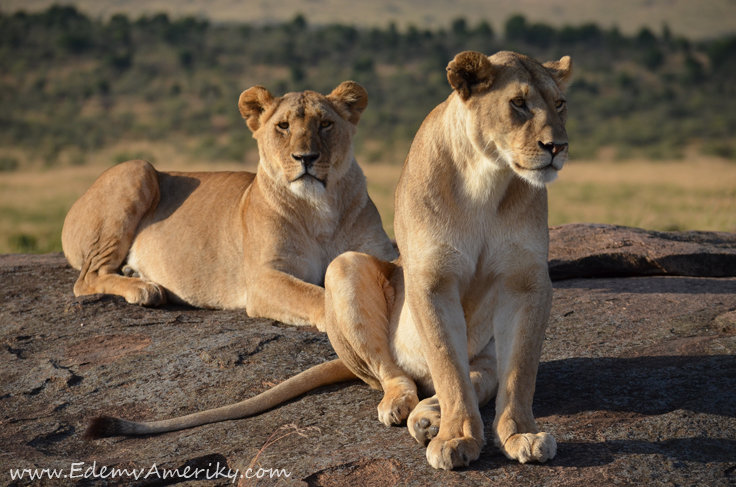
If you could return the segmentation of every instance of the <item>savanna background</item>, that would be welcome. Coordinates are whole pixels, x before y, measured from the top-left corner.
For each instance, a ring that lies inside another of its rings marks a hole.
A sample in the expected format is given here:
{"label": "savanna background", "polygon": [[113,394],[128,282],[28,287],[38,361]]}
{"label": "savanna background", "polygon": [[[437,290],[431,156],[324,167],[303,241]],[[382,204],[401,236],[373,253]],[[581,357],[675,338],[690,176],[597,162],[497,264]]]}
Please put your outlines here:
{"label": "savanna background", "polygon": [[426,114],[450,94],[444,67],[461,50],[477,50],[489,54],[507,48],[545,61],[572,55],[577,73],[568,95],[571,160],[550,189],[550,225],[581,221],[620,224],[660,230],[711,230],[736,232],[736,1],[647,0],[595,1],[492,0],[343,2],[334,0],[243,1],[83,0],[57,5],[44,0],[0,0],[0,253],[61,251],[60,233],[66,211],[105,168],[132,158],[145,158],[161,169],[192,170],[256,169],[256,146],[236,107],[240,92],[259,83],[276,94],[307,89],[328,93],[343,80],[353,79],[366,86],[371,99],[356,136],[356,156],[368,177],[370,194],[381,212],[387,232],[393,237],[393,191],[413,136]]}

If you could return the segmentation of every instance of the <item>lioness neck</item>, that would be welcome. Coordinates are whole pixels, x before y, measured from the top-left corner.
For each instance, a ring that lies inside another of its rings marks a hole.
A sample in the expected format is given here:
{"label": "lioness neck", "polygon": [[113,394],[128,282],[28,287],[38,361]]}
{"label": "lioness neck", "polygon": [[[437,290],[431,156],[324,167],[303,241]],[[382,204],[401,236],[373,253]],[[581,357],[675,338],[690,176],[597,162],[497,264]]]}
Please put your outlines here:
{"label": "lioness neck", "polygon": [[[477,124],[456,94],[452,94],[447,101],[440,105],[427,117],[418,134],[408,156],[402,176],[405,183],[410,179],[418,178],[427,181],[427,187],[446,188],[443,192],[435,194],[424,194],[421,198],[441,201],[447,209],[453,208],[462,213],[480,210],[485,213],[494,213],[501,203],[514,177],[513,171],[501,157],[492,141],[483,148],[479,143],[480,138],[476,131]],[[397,212],[401,211],[402,202],[400,197],[397,201]],[[447,181],[455,181],[452,186],[448,186]],[[397,195],[405,193],[397,190]]]}
{"label": "lioness neck", "polygon": [[452,148],[450,162],[459,172],[463,194],[473,206],[483,205],[485,210],[498,208],[514,176],[513,171],[503,159],[494,142],[483,143],[483,136],[479,131],[479,126],[472,113],[468,111],[459,97],[454,92],[446,102],[446,108],[444,116],[444,126],[450,128],[447,132],[449,138],[445,141]]}

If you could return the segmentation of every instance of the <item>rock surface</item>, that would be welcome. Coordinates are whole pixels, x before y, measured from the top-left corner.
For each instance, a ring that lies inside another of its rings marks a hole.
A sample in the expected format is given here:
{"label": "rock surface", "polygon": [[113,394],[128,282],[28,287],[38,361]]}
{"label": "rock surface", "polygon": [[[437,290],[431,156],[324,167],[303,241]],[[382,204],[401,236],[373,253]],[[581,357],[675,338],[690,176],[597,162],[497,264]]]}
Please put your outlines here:
{"label": "rock surface", "polygon": [[[387,428],[378,423],[376,410],[381,394],[358,381],[319,389],[257,417],[142,438],[112,438],[88,442],[81,437],[91,415],[102,413],[140,420],[166,418],[227,404],[259,393],[310,366],[336,357],[325,335],[313,329],[289,327],[273,321],[249,319],[243,311],[212,311],[172,306],[154,310],[129,305],[120,297],[97,295],[75,299],[71,291],[76,274],[60,255],[0,255],[0,485],[231,485],[230,478],[211,479],[217,469],[285,469],[289,478],[236,478],[241,485],[350,486],[503,485],[736,485],[736,278],[661,276],[581,279],[568,271],[556,275],[569,278],[555,283],[555,298],[537,383],[534,408],[541,429],[555,435],[559,446],[557,458],[545,464],[520,464],[507,460],[490,442],[470,468],[452,472],[435,471],[427,465],[423,450],[402,427]],[[726,234],[663,234],[591,225],[552,229],[551,270],[561,262],[585,276],[617,267],[606,260],[621,262],[616,252],[626,252],[630,262],[666,262],[684,246],[710,248],[727,242],[720,265],[731,265],[734,236]],[[61,479],[12,480],[10,470],[21,469],[61,469]],[[165,469],[209,469],[195,479],[157,477],[151,467],[155,464],[161,477]],[[113,479],[101,467],[144,470],[149,479],[126,476]],[[492,403],[481,410],[489,441],[495,408]],[[618,231],[629,242],[610,252]],[[84,482],[66,477],[74,466],[73,475],[91,476]],[[594,271],[585,271],[592,255],[598,260]],[[635,242],[660,242],[650,247]]]}
{"label": "rock surface", "polygon": [[550,275],[553,280],[581,277],[615,277],[660,275],[706,277],[736,277],[736,234],[717,232],[660,232],[603,224],[569,224],[550,228]]}

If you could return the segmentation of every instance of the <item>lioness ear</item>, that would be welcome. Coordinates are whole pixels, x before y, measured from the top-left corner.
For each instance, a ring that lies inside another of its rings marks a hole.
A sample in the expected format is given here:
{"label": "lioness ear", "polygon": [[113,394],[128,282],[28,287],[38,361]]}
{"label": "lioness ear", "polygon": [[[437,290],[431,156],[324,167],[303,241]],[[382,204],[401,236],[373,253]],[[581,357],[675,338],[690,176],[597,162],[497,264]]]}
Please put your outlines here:
{"label": "lioness ear", "polygon": [[552,61],[544,63],[543,66],[548,70],[559,87],[564,92],[568,88],[572,81],[573,69],[572,61],[570,56],[564,56],[558,61]]}
{"label": "lioness ear", "polygon": [[346,81],[337,86],[327,98],[335,104],[343,118],[354,125],[358,124],[361,115],[368,103],[368,95],[366,90],[359,84],[353,81]]}
{"label": "lioness ear", "polygon": [[238,104],[240,112],[250,130],[254,132],[260,128],[260,116],[273,101],[274,99],[273,95],[263,86],[258,85],[248,89],[240,95]]}
{"label": "lioness ear", "polygon": [[493,67],[487,56],[479,52],[469,51],[465,51],[455,56],[454,60],[449,63],[447,67],[447,76],[450,84],[463,100],[467,100],[470,96],[472,92],[480,92],[489,88],[493,79]]}

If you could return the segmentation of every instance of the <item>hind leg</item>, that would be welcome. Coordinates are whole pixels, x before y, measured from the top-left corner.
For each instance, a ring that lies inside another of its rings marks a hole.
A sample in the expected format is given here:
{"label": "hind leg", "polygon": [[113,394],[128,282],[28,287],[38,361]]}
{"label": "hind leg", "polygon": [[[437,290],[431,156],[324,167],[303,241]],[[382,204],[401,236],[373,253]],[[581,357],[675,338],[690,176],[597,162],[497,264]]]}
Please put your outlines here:
{"label": "hind leg", "polygon": [[120,164],[105,171],[90,188],[73,206],[66,217],[62,233],[62,244],[64,252],[71,265],[81,271],[73,290],[76,296],[100,293],[121,295],[130,303],[152,306],[162,304],[167,300],[164,288],[158,284],[144,281],[136,277],[119,276],[119,270],[128,253],[136,234],[139,223],[145,214],[155,208],[160,198],[160,193],[156,171],[148,162],[137,160]]}
{"label": "hind leg", "polygon": [[[470,377],[479,405],[483,406],[496,394],[498,383],[496,368],[495,340],[491,340],[481,353],[472,359],[470,363]],[[439,433],[441,421],[441,410],[437,396],[433,395],[421,401],[411,413],[407,421],[407,427],[411,436],[415,438],[417,442],[425,446]]]}
{"label": "hind leg", "polygon": [[379,420],[386,425],[398,424],[405,420],[418,401],[416,383],[395,362],[392,356],[389,341],[389,317],[394,305],[396,286],[400,284],[400,267],[365,254],[349,252],[336,258],[328,268],[325,280],[325,301],[326,331],[335,350],[351,371],[371,386],[384,391],[384,396],[378,407]]}

